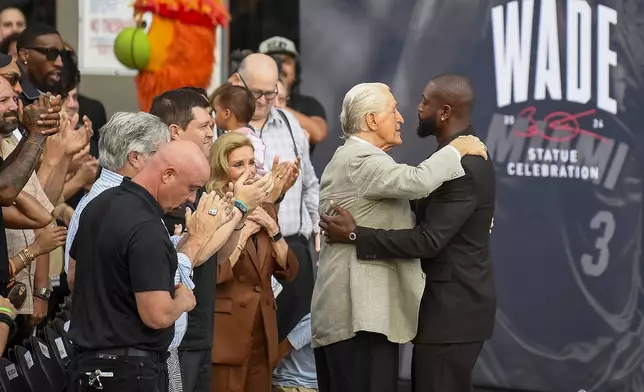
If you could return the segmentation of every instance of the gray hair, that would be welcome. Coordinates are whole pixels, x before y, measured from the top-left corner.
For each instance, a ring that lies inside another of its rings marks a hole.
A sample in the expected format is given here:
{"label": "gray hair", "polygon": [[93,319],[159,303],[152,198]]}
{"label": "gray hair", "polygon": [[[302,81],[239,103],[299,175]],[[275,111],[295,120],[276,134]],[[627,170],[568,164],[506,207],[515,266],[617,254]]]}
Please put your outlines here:
{"label": "gray hair", "polygon": [[116,112],[100,130],[100,137],[98,145],[99,153],[99,163],[104,168],[113,171],[121,169],[128,161],[128,153],[133,151],[145,155],[152,155],[157,149],[159,145],[170,141],[169,127],[156,116],[143,112],[134,113],[126,112]]}
{"label": "gray hair", "polygon": [[366,130],[366,116],[371,113],[381,113],[387,109],[387,94],[390,90],[386,84],[380,83],[362,83],[354,86],[347,92],[343,100],[340,120],[345,139],[360,132]]}

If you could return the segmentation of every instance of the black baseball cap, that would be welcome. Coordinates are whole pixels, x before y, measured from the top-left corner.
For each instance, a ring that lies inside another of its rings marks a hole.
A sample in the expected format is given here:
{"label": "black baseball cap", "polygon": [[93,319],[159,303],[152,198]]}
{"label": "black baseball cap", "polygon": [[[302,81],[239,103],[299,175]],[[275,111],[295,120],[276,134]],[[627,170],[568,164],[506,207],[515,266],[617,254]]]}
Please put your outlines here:
{"label": "black baseball cap", "polygon": [[0,68],[6,67],[6,66],[10,65],[13,60],[13,57],[9,55],[2,53],[0,53]]}

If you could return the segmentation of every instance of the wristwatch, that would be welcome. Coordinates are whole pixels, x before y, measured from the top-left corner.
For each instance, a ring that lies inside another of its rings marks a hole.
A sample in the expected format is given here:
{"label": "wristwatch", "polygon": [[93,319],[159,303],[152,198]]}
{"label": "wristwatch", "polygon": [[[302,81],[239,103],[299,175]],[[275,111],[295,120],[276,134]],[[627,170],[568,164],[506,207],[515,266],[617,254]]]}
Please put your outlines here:
{"label": "wristwatch", "polygon": [[283,238],[283,236],[281,232],[279,230],[275,235],[271,237],[271,239],[273,242],[277,242]]}
{"label": "wristwatch", "polygon": [[45,301],[49,301],[52,291],[52,290],[48,288],[41,288],[36,290],[33,294],[33,296],[41,299]]}

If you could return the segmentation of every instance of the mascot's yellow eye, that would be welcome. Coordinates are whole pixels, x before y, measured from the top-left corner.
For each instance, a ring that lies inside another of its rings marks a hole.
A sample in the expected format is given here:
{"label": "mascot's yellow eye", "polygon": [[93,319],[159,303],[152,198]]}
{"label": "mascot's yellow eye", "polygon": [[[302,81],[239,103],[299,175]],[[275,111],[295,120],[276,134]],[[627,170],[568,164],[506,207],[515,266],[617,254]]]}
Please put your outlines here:
{"label": "mascot's yellow eye", "polygon": [[149,33],[151,26],[153,22],[153,14],[149,11],[142,14],[139,23],[139,28],[143,29],[147,35]]}

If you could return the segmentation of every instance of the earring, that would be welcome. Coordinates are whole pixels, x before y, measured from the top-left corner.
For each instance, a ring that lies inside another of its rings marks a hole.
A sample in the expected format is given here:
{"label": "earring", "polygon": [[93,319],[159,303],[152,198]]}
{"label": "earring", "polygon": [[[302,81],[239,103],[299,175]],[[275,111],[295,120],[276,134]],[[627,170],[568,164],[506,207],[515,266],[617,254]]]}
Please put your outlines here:
{"label": "earring", "polygon": [[24,65],[27,65],[27,61],[24,61]]}

